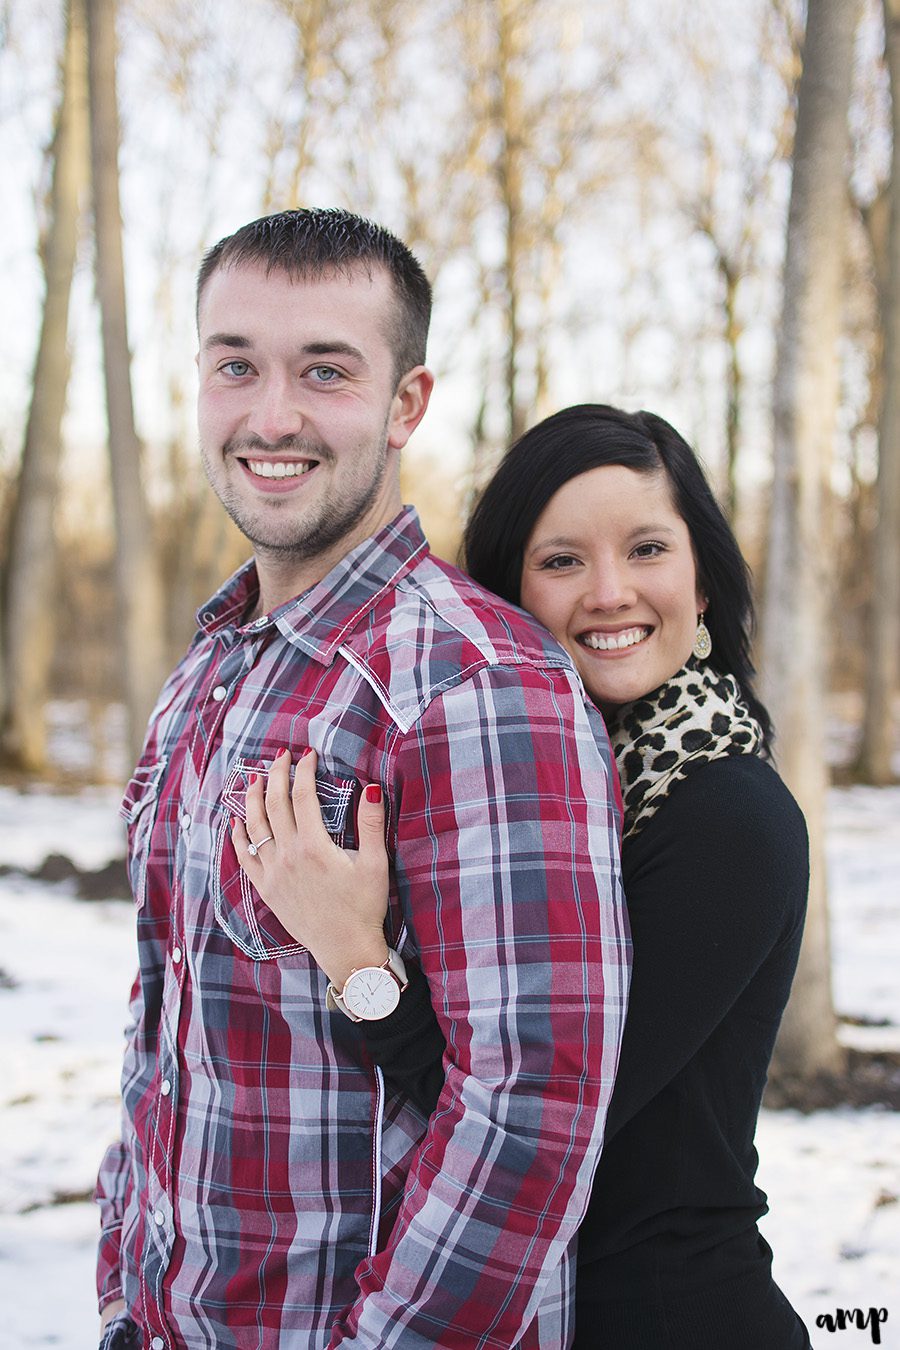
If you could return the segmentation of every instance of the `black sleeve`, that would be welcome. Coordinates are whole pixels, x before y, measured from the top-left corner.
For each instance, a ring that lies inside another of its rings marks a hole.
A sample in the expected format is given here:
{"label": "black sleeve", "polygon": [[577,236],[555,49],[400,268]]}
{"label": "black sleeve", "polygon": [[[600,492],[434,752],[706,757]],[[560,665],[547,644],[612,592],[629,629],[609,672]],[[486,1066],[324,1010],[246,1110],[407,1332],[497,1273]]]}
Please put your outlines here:
{"label": "black sleeve", "polygon": [[359,1024],[368,1051],[392,1088],[408,1096],[426,1117],[430,1117],[436,1106],[444,1081],[443,1056],[446,1044],[432,1007],[428,985],[419,965],[407,961],[406,966],[409,983],[396,1010],[387,1017],[375,1022],[363,1022]]}
{"label": "black sleeve", "polygon": [[[808,881],[808,857],[805,824],[796,803],[772,769],[755,758],[743,757],[713,762],[676,786],[667,802],[623,852],[625,887],[634,947],[634,967],[621,1060],[607,1126],[608,1140],[676,1076],[731,1008],[773,948],[782,942],[789,948],[782,1002],[786,1000],[802,927]],[[408,962],[409,985],[394,1013],[380,1021],[359,1024],[367,1049],[394,1089],[408,1095],[427,1117],[433,1113],[444,1082],[443,1056],[446,1046],[432,1007],[427,983],[418,965]]]}
{"label": "black sleeve", "polygon": [[641,832],[623,847],[623,876],[633,940],[633,974],[620,1063],[607,1126],[609,1140],[683,1069],[742,997],[748,1018],[771,1022],[772,1040],[788,995],[799,948],[808,886],[808,850],[805,823],[796,802],[773,770],[761,760],[748,756],[713,761],[679,783]]}

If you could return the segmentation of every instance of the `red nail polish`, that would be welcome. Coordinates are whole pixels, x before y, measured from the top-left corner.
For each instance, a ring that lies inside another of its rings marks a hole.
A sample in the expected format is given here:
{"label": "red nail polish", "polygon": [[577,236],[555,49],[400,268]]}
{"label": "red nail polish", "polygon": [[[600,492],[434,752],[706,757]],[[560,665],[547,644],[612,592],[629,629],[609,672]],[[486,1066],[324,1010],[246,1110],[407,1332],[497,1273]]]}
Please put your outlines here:
{"label": "red nail polish", "polygon": [[365,796],[367,801],[373,804],[379,804],[382,799],[382,790],[380,786],[376,784],[371,784],[366,787],[365,792]]}
{"label": "red nail polish", "polygon": [[302,759],[306,757],[311,753],[312,747],[307,746],[302,752],[299,758]]}
{"label": "red nail polish", "polygon": [[257,781],[258,775],[255,773],[251,773],[248,782],[250,787]]}
{"label": "red nail polish", "polygon": [[230,819],[231,827],[232,832],[236,827],[236,817],[232,815]]}
{"label": "red nail polish", "polygon": [[289,752],[287,748],[281,749],[274,758],[279,759],[288,754]]}

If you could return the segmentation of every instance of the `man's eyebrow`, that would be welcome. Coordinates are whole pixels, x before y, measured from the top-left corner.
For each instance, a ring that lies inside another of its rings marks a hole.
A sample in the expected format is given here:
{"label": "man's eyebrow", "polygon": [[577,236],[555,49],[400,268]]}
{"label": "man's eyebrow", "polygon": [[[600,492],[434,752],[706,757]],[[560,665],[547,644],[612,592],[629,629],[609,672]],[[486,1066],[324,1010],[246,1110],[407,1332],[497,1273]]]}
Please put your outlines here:
{"label": "man's eyebrow", "polygon": [[[306,344],[300,349],[300,354],[306,356],[345,356],[365,366],[369,364],[361,350],[349,343],[338,339],[331,341],[319,341]],[[240,335],[221,332],[212,334],[202,343],[205,350],[221,347],[245,351],[253,345],[250,339]]]}
{"label": "man's eyebrow", "polygon": [[249,339],[236,334],[223,333],[211,334],[203,343],[204,350],[222,346],[235,349],[246,349],[252,345]]}
{"label": "man's eyebrow", "polygon": [[363,353],[353,345],[341,340],[321,341],[305,344],[300,351],[305,355],[316,356],[339,355],[347,356],[364,365],[369,365]]}

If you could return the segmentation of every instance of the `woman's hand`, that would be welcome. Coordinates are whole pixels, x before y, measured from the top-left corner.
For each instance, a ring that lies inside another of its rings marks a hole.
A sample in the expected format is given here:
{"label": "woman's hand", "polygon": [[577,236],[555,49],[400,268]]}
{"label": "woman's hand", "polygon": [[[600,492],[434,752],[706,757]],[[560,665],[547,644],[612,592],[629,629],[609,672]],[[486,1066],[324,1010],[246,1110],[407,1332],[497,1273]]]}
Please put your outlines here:
{"label": "woman's hand", "polygon": [[[384,964],[389,953],[383,929],[389,889],[389,863],[384,841],[384,810],[380,786],[372,784],[363,791],[358,813],[358,851],[343,850],[331,840],[324,825],[315,787],[316,752],[310,749],[298,761],[291,790],[289,752],[285,749],[272,761],[265,790],[262,779],[252,776],[246,795],[246,826],[238,819],[232,821],[232,838],[240,865],[259,894],[293,938],[307,948],[339,992],[353,969]],[[248,849],[252,840],[259,851],[253,854]]]}

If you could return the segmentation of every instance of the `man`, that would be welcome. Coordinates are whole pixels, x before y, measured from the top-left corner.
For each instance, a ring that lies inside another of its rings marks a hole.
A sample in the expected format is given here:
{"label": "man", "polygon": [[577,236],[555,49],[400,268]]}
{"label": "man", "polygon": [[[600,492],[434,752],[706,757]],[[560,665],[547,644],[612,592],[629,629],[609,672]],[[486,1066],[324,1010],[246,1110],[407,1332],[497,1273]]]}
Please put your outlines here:
{"label": "man", "polygon": [[[97,1288],[110,1343],[163,1347],[504,1346],[559,1350],[570,1337],[568,1249],[587,1200],[615,1070],[625,1003],[628,943],[618,875],[615,776],[599,717],[587,703],[568,659],[539,627],[430,556],[413,510],[400,506],[398,456],[426,411],[433,380],[424,363],[431,290],[412,254],[386,231],[341,211],[286,212],[248,225],[207,253],[198,279],[199,425],[203,461],[214,490],[254,547],[254,556],[201,611],[194,645],[162,691],[125,804],[140,956],[123,1080],[123,1140],[108,1152],[97,1186],[103,1221]],[[398,954],[366,972],[378,1006],[354,998],[352,978],[326,1002],[327,978],[251,886],[237,859],[232,821],[246,821],[248,788],[287,751],[295,762],[308,747],[317,751],[316,787],[332,838],[352,849],[360,784],[383,790],[394,873],[387,938]],[[427,1124],[410,1103],[390,1095],[362,1049],[351,1019],[397,1003],[406,957],[421,961],[449,1048],[446,1086],[437,1112]]]}

